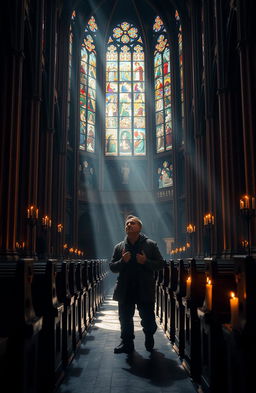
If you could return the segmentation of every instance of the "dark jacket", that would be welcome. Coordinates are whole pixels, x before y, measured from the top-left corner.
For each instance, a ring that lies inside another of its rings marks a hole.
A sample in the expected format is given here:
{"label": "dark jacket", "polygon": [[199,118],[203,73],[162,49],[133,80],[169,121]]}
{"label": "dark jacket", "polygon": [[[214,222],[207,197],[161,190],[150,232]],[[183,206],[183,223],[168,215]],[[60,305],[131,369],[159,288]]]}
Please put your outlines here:
{"label": "dark jacket", "polygon": [[[115,273],[119,273],[117,280],[116,286],[114,290],[113,299],[122,302],[133,298],[134,291],[136,294],[136,302],[155,302],[155,277],[154,272],[157,270],[161,270],[164,266],[164,261],[156,243],[141,233],[138,240],[133,246],[126,238],[115,246],[112,258],[109,266],[111,271]],[[136,260],[136,253],[141,253],[143,250],[147,257],[145,264],[139,264]],[[124,262],[122,259],[122,254],[123,250],[131,252],[132,256],[130,262]]]}

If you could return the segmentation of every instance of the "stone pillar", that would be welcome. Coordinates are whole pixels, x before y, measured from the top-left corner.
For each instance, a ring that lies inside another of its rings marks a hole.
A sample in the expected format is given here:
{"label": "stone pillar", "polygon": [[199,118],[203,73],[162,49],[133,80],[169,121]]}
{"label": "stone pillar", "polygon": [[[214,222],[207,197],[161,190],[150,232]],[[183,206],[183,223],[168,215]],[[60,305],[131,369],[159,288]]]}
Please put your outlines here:
{"label": "stone pillar", "polygon": [[205,139],[203,122],[204,118],[202,111],[201,89],[202,69],[202,61],[201,32],[199,27],[201,24],[200,14],[201,10],[199,4],[194,4],[191,10],[191,25],[192,47],[192,68],[193,110],[194,139],[195,143],[195,161],[190,163],[195,167],[193,168],[195,179],[195,184],[192,191],[196,194],[195,209],[197,213],[195,225],[196,225],[195,251],[198,256],[202,256],[204,248],[203,239],[203,229],[202,225],[205,208],[206,191],[205,182]]}
{"label": "stone pillar", "polygon": [[0,191],[1,195],[0,214],[0,259],[16,259],[17,255],[15,250],[17,221],[17,211],[19,191],[19,170],[20,148],[21,118],[22,86],[22,76],[24,57],[24,5],[24,1],[13,0],[8,6],[3,6],[2,10],[6,23],[3,30],[4,34],[3,40],[2,53],[3,57],[1,63],[1,85],[0,102],[1,106],[0,121]]}
{"label": "stone pillar", "polygon": [[[255,125],[255,83],[256,51],[256,44],[255,37],[256,31],[254,14],[253,9],[254,2],[251,0],[245,1],[237,0],[237,15],[238,37],[238,46],[240,61],[240,81],[241,87],[243,136],[244,161],[245,193],[251,196],[256,196],[256,168],[255,170],[256,151],[255,142],[256,144]],[[252,242],[251,247],[254,254],[256,247],[255,237],[256,229],[256,222],[254,217],[251,227],[251,236]]]}

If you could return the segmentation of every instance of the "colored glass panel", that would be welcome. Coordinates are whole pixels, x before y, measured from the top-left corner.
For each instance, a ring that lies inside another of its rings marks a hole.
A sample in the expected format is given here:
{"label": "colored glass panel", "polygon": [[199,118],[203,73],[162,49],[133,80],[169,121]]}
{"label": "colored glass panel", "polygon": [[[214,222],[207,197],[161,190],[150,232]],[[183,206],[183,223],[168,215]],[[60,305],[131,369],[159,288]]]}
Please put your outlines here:
{"label": "colored glass panel", "polygon": [[172,149],[172,129],[171,106],[171,78],[170,73],[171,69],[170,54],[170,49],[164,25],[160,17],[156,17],[153,29],[155,33],[154,71],[155,101],[155,109],[156,113],[155,117],[156,127],[156,151],[158,153]]}
{"label": "colored glass panel", "polygon": [[167,161],[164,161],[158,168],[157,170],[158,186],[159,189],[173,186],[173,165]]}
{"label": "colored glass panel", "polygon": [[183,67],[183,44],[182,27],[180,17],[178,11],[176,10],[175,14],[176,24],[178,32],[178,45],[179,59],[180,79],[180,89],[181,109],[181,122],[182,130],[181,128],[182,135],[182,139],[183,139],[184,119],[184,86]]}
{"label": "colored glass panel", "polygon": [[117,156],[146,155],[145,110],[144,51],[138,29],[128,22],[123,22],[114,28],[112,34],[109,38],[106,56],[106,91],[105,112],[106,116],[105,131],[105,154],[111,156]]}
{"label": "colored glass panel", "polygon": [[84,31],[83,41],[81,49],[80,78],[80,149],[88,152],[95,153],[95,132],[96,110],[96,54],[94,40],[95,34],[98,28],[94,17],[91,17]]}

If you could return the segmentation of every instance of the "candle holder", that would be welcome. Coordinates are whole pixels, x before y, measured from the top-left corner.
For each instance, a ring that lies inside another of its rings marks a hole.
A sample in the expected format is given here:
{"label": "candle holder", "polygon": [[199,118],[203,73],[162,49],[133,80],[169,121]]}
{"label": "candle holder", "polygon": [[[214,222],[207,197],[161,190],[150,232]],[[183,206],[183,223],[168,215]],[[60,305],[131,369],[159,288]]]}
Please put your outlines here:
{"label": "candle holder", "polygon": [[205,213],[203,220],[205,231],[205,250],[206,256],[210,256],[211,258],[212,252],[212,230],[215,223],[215,219],[213,215],[211,213],[207,213],[206,215]]}
{"label": "candle holder", "polygon": [[26,245],[27,244],[23,241],[17,241],[15,245],[17,250],[20,255],[25,255]]}
{"label": "candle holder", "polygon": [[57,231],[58,233],[62,233],[63,229],[64,228],[62,224],[58,224],[57,227]]}
{"label": "candle holder", "polygon": [[186,248],[189,249],[191,256],[192,257],[193,257],[194,251],[194,237],[196,230],[196,229],[195,225],[191,224],[192,223],[188,224],[186,228],[187,236],[188,240],[186,244]]}
{"label": "candle holder", "polygon": [[245,219],[246,223],[248,244],[247,246],[248,254],[250,257],[251,253],[251,219],[255,217],[256,203],[256,198],[248,195],[244,195],[240,200],[240,212],[242,216]]}
{"label": "candle holder", "polygon": [[38,221],[39,209],[34,205],[30,205],[27,209],[27,215],[26,220],[27,218],[28,232],[28,247],[29,253],[31,257],[35,256],[35,228]]}
{"label": "candle holder", "polygon": [[43,230],[47,230],[51,228],[51,224],[52,224],[51,220],[46,214],[42,219],[42,226]]}
{"label": "candle holder", "polygon": [[68,244],[66,242],[63,246],[63,254],[64,258],[68,258],[69,252]]}

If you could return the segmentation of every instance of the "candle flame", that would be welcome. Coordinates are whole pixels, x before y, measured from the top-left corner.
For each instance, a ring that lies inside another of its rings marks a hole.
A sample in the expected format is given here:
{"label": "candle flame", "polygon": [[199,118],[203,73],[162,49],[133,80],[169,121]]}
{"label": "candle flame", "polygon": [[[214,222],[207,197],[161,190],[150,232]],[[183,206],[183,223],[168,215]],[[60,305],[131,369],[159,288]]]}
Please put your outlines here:
{"label": "candle flame", "polygon": [[235,297],[235,293],[234,292],[230,292],[231,299],[232,298],[234,298]]}
{"label": "candle flame", "polygon": [[191,277],[190,275],[187,279],[188,283],[189,282],[191,281]]}

